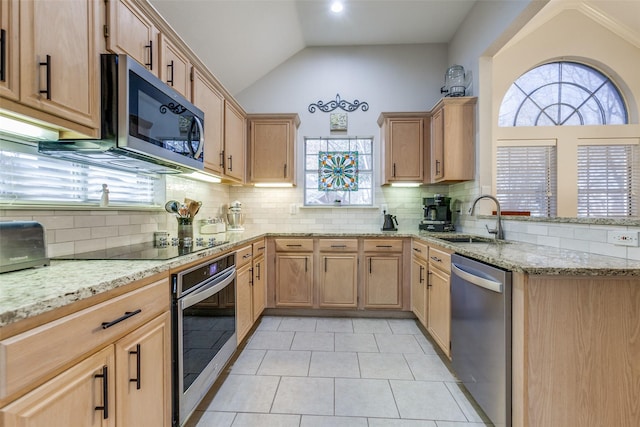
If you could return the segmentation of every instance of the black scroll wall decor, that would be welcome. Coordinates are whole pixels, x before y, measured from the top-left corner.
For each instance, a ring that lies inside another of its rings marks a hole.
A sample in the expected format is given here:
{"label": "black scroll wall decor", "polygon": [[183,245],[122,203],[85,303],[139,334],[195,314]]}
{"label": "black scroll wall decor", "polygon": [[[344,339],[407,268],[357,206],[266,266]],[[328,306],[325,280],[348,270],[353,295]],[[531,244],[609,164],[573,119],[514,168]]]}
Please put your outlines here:
{"label": "black scroll wall decor", "polygon": [[369,106],[367,102],[361,102],[357,100],[351,102],[341,99],[339,94],[337,94],[336,99],[325,103],[322,101],[318,101],[317,103],[313,103],[309,105],[308,109],[310,113],[315,113],[316,109],[318,109],[323,112],[331,112],[339,108],[347,112],[353,112],[361,108],[363,112],[368,110]]}

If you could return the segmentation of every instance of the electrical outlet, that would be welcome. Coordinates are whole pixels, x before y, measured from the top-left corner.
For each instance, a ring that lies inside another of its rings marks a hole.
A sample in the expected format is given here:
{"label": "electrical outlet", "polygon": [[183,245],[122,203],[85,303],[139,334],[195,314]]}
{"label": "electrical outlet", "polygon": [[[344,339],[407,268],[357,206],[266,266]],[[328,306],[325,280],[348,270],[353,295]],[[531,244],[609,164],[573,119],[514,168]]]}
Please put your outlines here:
{"label": "electrical outlet", "polygon": [[293,203],[294,204],[290,204],[290,208],[289,211],[290,215],[296,215],[298,212],[298,208],[297,204]]}
{"label": "electrical outlet", "polygon": [[637,247],[639,246],[638,231],[608,231],[608,243],[621,246],[628,246]]}
{"label": "electrical outlet", "polygon": [[381,204],[381,206],[380,207],[383,212],[386,211],[388,211],[388,207],[387,204]]}

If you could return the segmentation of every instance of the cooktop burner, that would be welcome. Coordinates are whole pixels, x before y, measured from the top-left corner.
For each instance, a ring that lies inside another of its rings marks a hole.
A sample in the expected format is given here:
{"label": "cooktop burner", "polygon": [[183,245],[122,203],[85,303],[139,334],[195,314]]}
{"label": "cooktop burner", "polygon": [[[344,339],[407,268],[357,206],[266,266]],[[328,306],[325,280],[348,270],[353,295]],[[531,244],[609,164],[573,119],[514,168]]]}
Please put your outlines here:
{"label": "cooktop burner", "polygon": [[180,256],[198,252],[213,247],[228,243],[228,241],[198,241],[197,244],[188,246],[173,244],[170,243],[163,246],[156,247],[153,242],[148,242],[86,252],[54,257],[50,259],[59,260],[168,260]]}

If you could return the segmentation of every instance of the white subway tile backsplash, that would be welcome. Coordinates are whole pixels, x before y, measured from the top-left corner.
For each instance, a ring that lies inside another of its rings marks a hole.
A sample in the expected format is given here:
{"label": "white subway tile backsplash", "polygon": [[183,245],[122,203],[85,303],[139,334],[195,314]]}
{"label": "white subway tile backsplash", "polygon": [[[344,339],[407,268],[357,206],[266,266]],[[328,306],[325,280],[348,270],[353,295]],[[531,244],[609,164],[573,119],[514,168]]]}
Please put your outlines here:
{"label": "white subway tile backsplash", "polygon": [[111,216],[106,217],[105,225],[110,226],[115,226],[126,225],[130,224],[130,216],[126,214],[121,214],[117,215]]}
{"label": "white subway tile backsplash", "polygon": [[47,229],[73,229],[74,225],[74,216],[60,216],[62,215],[49,216],[43,215],[33,219],[39,222]]}
{"label": "white subway tile backsplash", "polygon": [[116,226],[112,226],[108,227],[95,227],[91,229],[91,237],[92,239],[118,236],[118,227]]}
{"label": "white subway tile backsplash", "polygon": [[47,257],[53,257],[71,254],[74,253],[74,242],[66,242],[62,243],[47,243]]}
{"label": "white subway tile backsplash", "polygon": [[67,229],[61,229],[55,230],[55,243],[82,240],[91,239],[91,228],[69,228]]}
{"label": "white subway tile backsplash", "polygon": [[74,227],[80,228],[83,227],[102,227],[106,225],[106,219],[104,215],[74,215]]}
{"label": "white subway tile backsplash", "polygon": [[74,242],[74,252],[79,253],[98,250],[105,249],[106,247],[106,239],[102,238],[95,238],[97,239],[83,240],[79,240]]}

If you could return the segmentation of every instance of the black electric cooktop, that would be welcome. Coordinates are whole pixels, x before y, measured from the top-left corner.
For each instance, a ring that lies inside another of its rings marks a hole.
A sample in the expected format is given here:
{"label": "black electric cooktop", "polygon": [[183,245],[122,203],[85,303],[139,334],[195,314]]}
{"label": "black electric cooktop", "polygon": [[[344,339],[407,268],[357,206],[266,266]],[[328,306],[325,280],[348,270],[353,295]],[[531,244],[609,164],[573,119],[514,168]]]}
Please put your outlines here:
{"label": "black electric cooktop", "polygon": [[160,247],[156,247],[153,242],[148,242],[86,252],[54,257],[50,259],[59,260],[166,260],[185,255],[194,253],[227,243],[229,241],[203,241],[189,246],[168,244]]}

